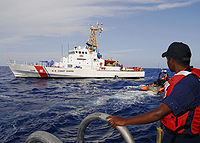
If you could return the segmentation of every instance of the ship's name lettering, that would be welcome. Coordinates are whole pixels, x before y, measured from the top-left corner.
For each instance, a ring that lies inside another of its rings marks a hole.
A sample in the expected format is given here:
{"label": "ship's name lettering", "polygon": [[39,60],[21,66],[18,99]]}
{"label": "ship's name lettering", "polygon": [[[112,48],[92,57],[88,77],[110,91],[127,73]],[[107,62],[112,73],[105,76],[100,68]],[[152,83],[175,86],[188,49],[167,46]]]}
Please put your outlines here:
{"label": "ship's name lettering", "polygon": [[75,72],[72,70],[66,70],[66,72]]}
{"label": "ship's name lettering", "polygon": [[58,70],[58,72],[65,72],[65,70]]}

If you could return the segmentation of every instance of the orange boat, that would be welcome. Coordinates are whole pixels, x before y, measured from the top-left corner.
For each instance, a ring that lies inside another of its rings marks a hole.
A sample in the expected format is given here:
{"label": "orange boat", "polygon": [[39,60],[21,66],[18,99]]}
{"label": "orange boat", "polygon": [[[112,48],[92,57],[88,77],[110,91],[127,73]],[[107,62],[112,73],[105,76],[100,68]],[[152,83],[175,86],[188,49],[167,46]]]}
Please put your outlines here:
{"label": "orange boat", "polygon": [[[149,90],[157,93],[164,92],[164,83],[169,80],[169,77],[166,70],[163,70],[159,73],[158,80],[151,84],[146,85],[141,88],[141,90],[145,91]],[[165,74],[161,77],[163,78],[160,78],[162,74]]]}
{"label": "orange boat", "polygon": [[115,60],[105,59],[105,63],[109,63],[112,64],[116,61]]}
{"label": "orange boat", "polygon": [[163,92],[164,89],[165,88],[159,85],[157,85],[153,83],[151,84],[149,84],[142,87],[141,90],[145,91],[149,90],[154,92],[157,93]]}

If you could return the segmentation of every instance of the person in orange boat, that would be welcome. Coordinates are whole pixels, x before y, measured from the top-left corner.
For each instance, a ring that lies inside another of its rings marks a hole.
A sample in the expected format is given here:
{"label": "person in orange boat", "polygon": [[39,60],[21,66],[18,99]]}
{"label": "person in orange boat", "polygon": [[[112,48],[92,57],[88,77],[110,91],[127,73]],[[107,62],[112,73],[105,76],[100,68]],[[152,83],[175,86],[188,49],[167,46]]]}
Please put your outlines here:
{"label": "person in orange boat", "polygon": [[[162,86],[163,87],[165,82],[169,80],[169,78],[168,74],[166,70],[162,70],[160,74],[159,75],[158,80],[153,83],[157,85],[159,86]],[[161,79],[160,76],[163,74],[164,74]]]}
{"label": "person in orange boat", "polygon": [[[159,73],[158,80],[151,84],[146,85],[141,88],[141,90],[145,91],[150,90],[157,93],[162,93],[164,90],[163,91],[164,87],[164,83],[169,80],[169,78],[168,74],[166,70],[163,70]],[[162,79],[161,77],[162,74]]]}
{"label": "person in orange boat", "polygon": [[165,128],[162,143],[200,143],[200,70],[196,68],[191,67],[190,64],[191,52],[189,46],[181,42],[173,42],[169,47],[167,51],[162,54],[162,57],[166,57],[168,66],[171,71],[177,73],[165,83],[165,90],[163,95],[163,99],[159,107],[152,111],[145,113],[141,115],[126,118],[115,116],[110,116],[106,118],[110,121],[107,123],[114,128],[117,126],[133,125],[140,124],[146,124],[161,120],[162,124]]}

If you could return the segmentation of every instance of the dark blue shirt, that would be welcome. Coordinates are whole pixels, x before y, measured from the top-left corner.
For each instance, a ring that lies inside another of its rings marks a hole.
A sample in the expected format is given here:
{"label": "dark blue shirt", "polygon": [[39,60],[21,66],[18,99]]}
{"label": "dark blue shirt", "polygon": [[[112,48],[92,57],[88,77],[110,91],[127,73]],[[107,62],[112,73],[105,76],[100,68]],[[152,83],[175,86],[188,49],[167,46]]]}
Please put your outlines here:
{"label": "dark blue shirt", "polygon": [[165,103],[172,111],[175,116],[177,115],[186,109],[190,109],[198,106],[199,104],[200,106],[200,84],[199,79],[192,74],[189,74],[189,75],[185,77],[176,84],[173,89],[169,96],[167,96],[164,100],[163,98],[163,103]]}

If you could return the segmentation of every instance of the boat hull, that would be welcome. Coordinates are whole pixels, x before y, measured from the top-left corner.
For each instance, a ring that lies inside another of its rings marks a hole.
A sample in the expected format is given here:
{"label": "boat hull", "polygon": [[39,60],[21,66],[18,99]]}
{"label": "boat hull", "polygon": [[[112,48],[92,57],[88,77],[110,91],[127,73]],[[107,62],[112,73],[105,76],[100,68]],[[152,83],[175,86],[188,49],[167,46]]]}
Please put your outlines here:
{"label": "boat hull", "polygon": [[164,87],[159,85],[155,85],[153,82],[153,84],[149,84],[149,85],[142,86],[141,90],[146,91],[152,91],[156,93],[164,92],[163,91]]}
{"label": "boat hull", "polygon": [[78,69],[55,67],[50,67],[35,65],[14,64],[10,64],[9,66],[12,72],[16,78],[144,78],[145,74],[145,72],[143,71],[112,71],[104,70],[86,69]]}

